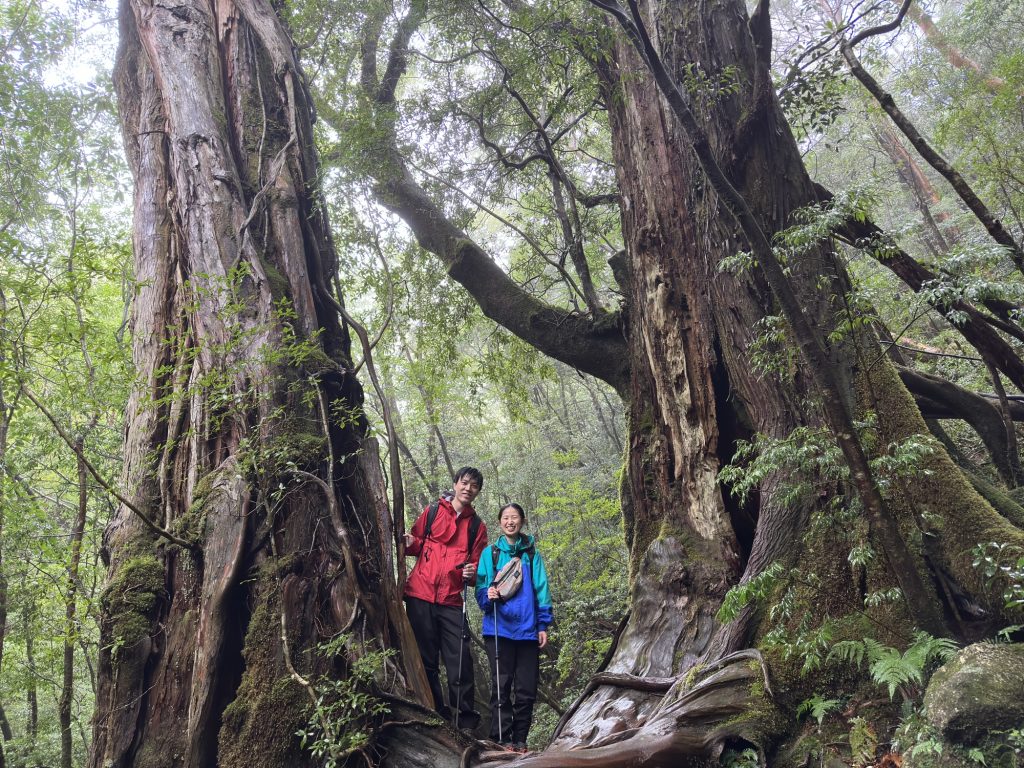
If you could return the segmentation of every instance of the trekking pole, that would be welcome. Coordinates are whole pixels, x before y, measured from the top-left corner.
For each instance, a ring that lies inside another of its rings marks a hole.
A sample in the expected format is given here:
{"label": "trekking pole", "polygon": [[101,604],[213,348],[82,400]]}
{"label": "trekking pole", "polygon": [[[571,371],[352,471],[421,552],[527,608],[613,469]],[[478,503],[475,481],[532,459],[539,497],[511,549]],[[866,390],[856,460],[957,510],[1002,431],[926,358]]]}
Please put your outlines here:
{"label": "trekking pole", "polygon": [[457,703],[457,709],[455,717],[455,726],[457,732],[460,726],[461,703],[463,688],[463,657],[467,628],[467,609],[466,604],[468,583],[463,578],[462,603],[462,626],[459,640],[460,642],[459,661]]}
{"label": "trekking pole", "polygon": [[503,741],[502,727],[501,722],[501,699],[499,661],[498,622],[497,600],[493,602],[494,608],[494,627],[495,649],[495,699],[497,703],[498,726],[499,734],[499,744]]}

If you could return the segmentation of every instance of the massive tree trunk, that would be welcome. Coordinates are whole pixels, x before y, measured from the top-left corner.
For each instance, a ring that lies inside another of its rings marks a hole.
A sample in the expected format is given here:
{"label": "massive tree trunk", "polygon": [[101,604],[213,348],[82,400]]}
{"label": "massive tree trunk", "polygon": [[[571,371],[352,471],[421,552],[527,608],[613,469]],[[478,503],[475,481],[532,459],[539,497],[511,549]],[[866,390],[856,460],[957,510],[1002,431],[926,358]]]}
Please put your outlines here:
{"label": "massive tree trunk", "polygon": [[[319,674],[342,678],[353,659],[378,647],[404,650],[381,674],[397,694],[421,700],[426,690],[394,584],[389,516],[374,441],[367,439],[361,389],[351,370],[348,333],[339,323],[339,307],[328,286],[336,261],[323,206],[318,199],[311,108],[288,34],[267,1],[166,3],[123,2],[116,80],[125,144],[135,181],[134,244],[137,286],[132,315],[133,353],[140,380],[129,404],[123,481],[126,497],[103,537],[110,572],[103,598],[102,647],[90,766],[108,768],[127,766],[271,766],[315,764],[295,733],[308,725]],[[343,651],[327,657],[317,646],[344,631]]]}
{"label": "massive tree trunk", "polygon": [[[846,412],[873,426],[864,432],[876,457],[894,443],[928,432],[918,410],[850,301],[850,280],[829,239],[790,255],[788,288],[796,292],[804,318],[817,328],[831,369],[829,376],[809,370],[776,303],[779,292],[756,264],[736,275],[722,270],[723,261],[750,247],[729,206],[707,183],[708,163],[690,149],[706,139],[715,163],[740,193],[761,231],[771,237],[797,222],[795,211],[822,200],[805,169],[770,84],[767,65],[771,45],[766,2],[752,21],[739,0],[718,0],[691,7],[665,2],[641,4],[654,51],[642,60],[630,39],[621,36],[602,67],[618,177],[626,246],[624,370],[594,365],[581,351],[589,341],[614,355],[614,339],[601,336],[608,323],[578,323],[553,342],[547,324],[522,322],[540,316],[495,277],[486,253],[447,221],[403,165],[393,142],[379,147],[387,162],[378,179],[380,199],[405,217],[422,244],[443,258],[450,275],[467,287],[489,315],[544,351],[610,382],[629,407],[630,429],[623,507],[632,578],[630,615],[606,667],[562,721],[550,752],[523,761],[530,765],[666,765],[714,757],[729,743],[751,742],[769,748],[784,722],[776,707],[793,707],[810,688],[787,659],[742,651],[770,628],[764,614],[748,609],[724,626],[716,616],[727,589],[778,562],[820,581],[819,589],[794,583],[796,610],[779,622],[779,631],[812,632],[828,620],[852,638],[864,637],[864,615],[894,630],[884,642],[904,643],[914,615],[932,615],[953,634],[967,635],[974,629],[958,609],[966,596],[998,615],[1001,603],[988,594],[964,553],[981,540],[1021,541],[1021,532],[994,513],[938,447],[923,460],[922,473],[887,479],[883,526],[856,511],[860,500],[844,482],[817,483],[814,493],[797,498],[785,487],[798,467],[780,467],[762,477],[756,493],[741,505],[725,494],[718,473],[732,457],[736,439],[758,435],[782,440],[801,427],[820,429],[826,421],[821,399],[837,396]],[[660,57],[697,115],[697,133],[683,130],[679,113],[646,72],[652,54]],[[890,590],[909,572],[920,585],[918,605],[901,600],[872,608],[864,603],[868,594]],[[866,564],[850,564],[849,552],[862,544],[881,554]],[[758,370],[755,359],[775,343],[779,359],[771,371]],[[392,45],[388,73],[400,68],[405,43],[399,34]],[[386,121],[392,107],[394,82],[377,106]],[[777,700],[762,672],[784,679]],[[416,6],[402,32],[407,36],[423,9]],[[892,558],[893,535],[906,557]],[[829,379],[839,392],[821,391],[822,379]]]}
{"label": "massive tree trunk", "polygon": [[[767,747],[779,724],[770,704],[792,705],[793,692],[768,702],[755,675],[730,695],[747,716],[709,706],[684,708],[681,703],[711,681],[703,671],[684,683],[688,669],[720,660],[755,641],[762,617],[747,611],[726,627],[714,618],[728,586],[754,577],[775,560],[823,579],[822,589],[801,595],[802,607],[822,622],[864,612],[865,594],[894,585],[896,563],[854,567],[846,556],[860,540],[882,549],[875,533],[854,517],[848,537],[816,533],[809,520],[822,521],[828,497],[795,503],[779,491],[785,469],[767,476],[746,505],[731,502],[717,481],[717,472],[730,457],[735,439],[756,433],[781,439],[798,427],[824,423],[803,359],[795,357],[774,374],[755,374],[755,339],[779,311],[757,267],[735,275],[721,269],[723,260],[749,248],[725,202],[712,191],[690,145],[699,138],[687,134],[650,78],[634,75],[646,68],[630,41],[621,35],[605,75],[629,262],[630,444],[625,511],[634,572],[630,619],[604,672],[561,726],[554,748],[595,747],[590,764],[665,765],[683,752],[698,759],[714,756],[730,741],[751,741]],[[766,64],[770,41],[765,13],[748,23],[742,2],[720,0],[695,7],[656,1],[643,6],[648,33],[667,68],[686,89],[718,162],[770,237],[795,223],[794,212],[819,200],[769,83]],[[901,478],[885,499],[917,561],[909,565],[924,576],[926,589],[956,635],[967,631],[942,584],[950,576],[995,614],[1000,603],[986,595],[964,552],[991,535],[1019,542],[1022,533],[997,516],[939,450],[927,462],[932,475]],[[846,324],[850,330],[830,336],[828,352],[849,405],[861,418],[875,418],[878,448],[927,430],[909,397],[870,334],[858,329],[844,306],[850,280],[828,241],[790,260],[790,278],[807,315],[825,336]],[[928,514],[944,517],[937,546],[921,547]],[[722,727],[700,743],[693,743],[692,732],[715,722]],[[791,664],[772,669],[795,689]],[[665,678],[666,684],[653,694],[640,678]],[[558,754],[534,759],[530,764],[560,764]],[[957,499],[956,504],[920,504],[925,499]],[[906,623],[906,606],[894,611]],[[712,88],[726,79],[731,88]]]}
{"label": "massive tree trunk", "polygon": [[[631,611],[606,666],[563,719],[549,752],[524,760],[529,765],[671,765],[714,757],[729,743],[749,742],[768,749],[790,718],[777,717],[814,689],[783,656],[744,651],[770,628],[786,633],[814,632],[828,620],[854,640],[868,635],[867,619],[892,629],[885,642],[906,643],[915,615],[927,617],[934,630],[966,635],[975,629],[960,607],[972,601],[997,616],[1002,602],[987,592],[965,554],[981,540],[1022,542],[1022,532],[997,515],[936,445],[913,474],[886,478],[884,503],[865,515],[853,487],[872,489],[866,473],[850,482],[823,479],[831,470],[786,466],[767,472],[744,504],[729,497],[717,478],[742,437],[785,439],[797,429],[822,430],[827,398],[867,426],[859,437],[843,433],[839,441],[866,440],[874,458],[902,440],[928,434],[919,412],[851,301],[849,277],[829,238],[789,254],[787,291],[796,292],[801,317],[817,329],[830,372],[812,371],[794,343],[792,303],[777,309],[780,288],[756,263],[736,274],[722,270],[724,260],[752,247],[734,219],[734,204],[713,192],[708,173],[720,169],[753,213],[754,226],[770,238],[796,223],[796,211],[825,200],[808,175],[773,91],[767,68],[771,44],[766,2],[750,21],[740,0],[714,0],[695,6],[659,1],[639,4],[652,44],[642,59],[633,48],[645,38],[620,36],[601,64],[619,184],[627,268],[620,279],[626,298],[621,325],[604,316],[563,315],[512,287],[481,247],[449,221],[404,164],[395,137],[395,89],[410,37],[428,10],[414,3],[391,42],[385,77],[377,78],[376,47],[381,24],[364,29],[362,93],[376,112],[377,192],[494,319],[539,349],[613,385],[628,403],[630,432],[622,504],[631,562]],[[729,587],[754,578],[775,561],[809,578],[789,582],[795,607],[774,626],[750,607],[724,626],[716,616]],[[664,61],[672,85],[685,91],[697,125],[687,131],[666,87],[648,76],[653,55]],[[920,595],[912,607],[904,598],[869,607],[864,598],[915,581]],[[855,566],[848,557],[855,546],[870,546],[879,556]],[[797,497],[790,487],[801,470],[814,491]],[[768,351],[777,355],[770,370],[754,363]],[[776,699],[764,675],[783,678]],[[627,18],[626,7],[594,2]],[[698,162],[695,144],[712,150]]]}

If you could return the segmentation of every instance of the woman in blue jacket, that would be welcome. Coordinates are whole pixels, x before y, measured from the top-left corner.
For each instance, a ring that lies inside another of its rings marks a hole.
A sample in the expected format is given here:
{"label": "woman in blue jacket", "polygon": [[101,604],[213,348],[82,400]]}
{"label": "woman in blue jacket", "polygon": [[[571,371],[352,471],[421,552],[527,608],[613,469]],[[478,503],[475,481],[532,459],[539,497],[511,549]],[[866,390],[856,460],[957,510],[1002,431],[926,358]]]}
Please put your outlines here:
{"label": "woman in blue jacket", "polygon": [[[482,632],[490,661],[491,683],[491,738],[524,752],[536,697],[539,671],[539,650],[547,644],[547,630],[553,619],[547,576],[543,560],[534,548],[534,537],[520,532],[527,519],[523,508],[514,502],[503,506],[499,514],[500,537],[480,555],[475,594],[483,613]],[[523,579],[521,589],[502,602],[493,583],[496,573],[514,557],[522,558]]]}

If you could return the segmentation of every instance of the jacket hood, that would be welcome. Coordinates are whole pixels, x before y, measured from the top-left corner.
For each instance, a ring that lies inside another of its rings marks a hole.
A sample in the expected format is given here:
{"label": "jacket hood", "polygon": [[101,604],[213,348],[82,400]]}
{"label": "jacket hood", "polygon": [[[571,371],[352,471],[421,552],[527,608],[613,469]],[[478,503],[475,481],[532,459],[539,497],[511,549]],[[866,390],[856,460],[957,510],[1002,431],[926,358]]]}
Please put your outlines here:
{"label": "jacket hood", "polygon": [[527,551],[530,547],[534,545],[534,536],[520,532],[519,537],[514,544],[509,543],[508,540],[504,534],[500,534],[496,540],[495,545],[498,549],[507,553],[511,556],[515,556]]}

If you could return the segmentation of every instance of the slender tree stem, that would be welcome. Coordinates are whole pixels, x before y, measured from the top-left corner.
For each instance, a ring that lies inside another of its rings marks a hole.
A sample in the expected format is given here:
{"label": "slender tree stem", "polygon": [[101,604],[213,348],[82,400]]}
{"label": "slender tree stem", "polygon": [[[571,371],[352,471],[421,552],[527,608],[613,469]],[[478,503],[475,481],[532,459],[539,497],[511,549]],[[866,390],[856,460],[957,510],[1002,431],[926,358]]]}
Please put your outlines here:
{"label": "slender tree stem", "polygon": [[138,517],[152,532],[174,544],[190,551],[198,551],[198,546],[178,537],[153,522],[140,508],[135,505],[109,483],[88,460],[84,454],[84,448],[68,434],[49,410],[27,386],[23,385],[21,390],[25,395],[43,414],[54,428],[58,435],[84,464],[87,470],[101,487],[115,498],[126,508]]}

